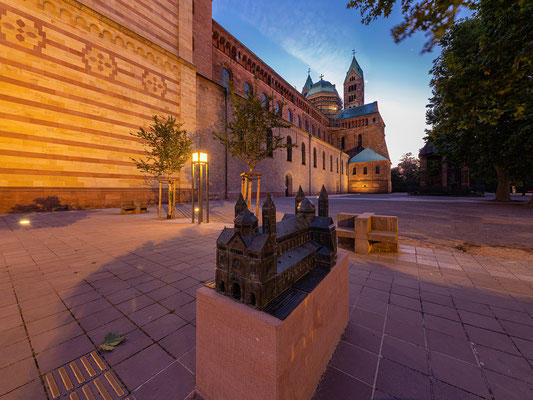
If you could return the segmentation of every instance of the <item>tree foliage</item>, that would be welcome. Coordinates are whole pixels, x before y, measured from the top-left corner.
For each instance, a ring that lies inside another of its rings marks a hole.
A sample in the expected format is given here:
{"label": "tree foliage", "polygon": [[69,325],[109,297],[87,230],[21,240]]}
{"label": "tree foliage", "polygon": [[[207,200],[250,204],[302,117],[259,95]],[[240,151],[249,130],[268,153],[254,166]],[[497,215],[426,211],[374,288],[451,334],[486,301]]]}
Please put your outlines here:
{"label": "tree foliage", "polygon": [[190,158],[192,151],[192,141],[190,136],[187,131],[181,128],[183,124],[177,123],[175,118],[171,116],[165,117],[153,116],[154,123],[146,130],[141,127],[138,132],[131,133],[132,136],[142,139],[147,155],[144,159],[137,159],[131,158],[139,170],[150,174],[156,177],[170,178],[176,173],[180,171],[185,164]]}
{"label": "tree foliage", "polygon": [[491,164],[498,176],[497,200],[509,200],[510,177],[523,175],[525,168],[530,170],[533,163],[533,81],[533,31],[531,23],[533,12],[533,3],[524,1],[482,0],[474,17],[458,23],[439,41],[444,51],[434,62],[432,82],[433,94],[427,114],[427,121],[431,126],[430,136],[438,151],[452,161],[466,164],[470,167],[486,168]]}
{"label": "tree foliage", "polygon": [[391,178],[393,189],[393,191],[414,191],[419,185],[419,169],[420,171],[419,160],[410,152],[403,155],[398,164],[398,166],[391,169]]}
{"label": "tree foliage", "polygon": [[368,24],[381,16],[388,18],[397,2],[400,6],[405,19],[402,22],[394,27],[391,32],[394,40],[397,43],[419,31],[425,32],[428,39],[423,48],[423,52],[431,51],[434,46],[443,36],[446,31],[455,23],[458,12],[462,9],[471,9],[475,7],[478,1],[476,0],[352,0],[347,3],[347,8],[355,8],[360,10],[363,24]]}
{"label": "tree foliage", "polygon": [[276,132],[274,128],[285,128],[290,126],[282,120],[283,104],[280,103],[279,111],[270,110],[274,100],[273,96],[268,96],[264,99],[259,98],[256,82],[244,98],[235,93],[233,84],[230,80],[228,89],[230,94],[232,118],[226,125],[226,131],[213,131],[213,136],[226,146],[232,157],[239,159],[247,164],[250,173],[254,171],[258,164],[263,160],[272,156],[277,149],[295,146],[291,144],[284,143],[283,136]]}

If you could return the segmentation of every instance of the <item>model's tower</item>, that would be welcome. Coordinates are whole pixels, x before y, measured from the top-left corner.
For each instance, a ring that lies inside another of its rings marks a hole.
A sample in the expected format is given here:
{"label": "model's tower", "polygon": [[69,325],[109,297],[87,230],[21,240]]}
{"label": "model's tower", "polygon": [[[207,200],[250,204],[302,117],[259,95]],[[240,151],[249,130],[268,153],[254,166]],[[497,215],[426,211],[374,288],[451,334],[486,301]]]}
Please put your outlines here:
{"label": "model's tower", "polygon": [[246,203],[242,195],[241,193],[235,205],[235,214],[234,216],[235,218],[244,211],[247,207]]}
{"label": "model's tower", "polygon": [[308,76],[303,88],[302,91],[303,96],[307,96],[306,95],[309,91],[311,88],[313,84],[312,80],[310,76],[310,68],[308,71]]}
{"label": "model's tower", "polygon": [[268,194],[262,207],[262,232],[271,236],[275,236],[276,232],[276,208],[274,203],[269,193]]}
{"label": "model's tower", "polygon": [[357,61],[355,57],[355,52],[354,50],[352,61],[348,70],[346,76],[344,83],[344,108],[347,109],[348,108],[360,106],[364,104],[364,77],[363,72]]}
{"label": "model's tower", "polygon": [[298,212],[298,207],[300,203],[305,197],[305,195],[302,189],[301,185],[300,185],[297,193],[295,199],[295,214],[299,213]]}
{"label": "model's tower", "polygon": [[329,205],[328,194],[326,190],[324,185],[323,185],[320,192],[318,200],[318,216],[328,217],[329,215]]}

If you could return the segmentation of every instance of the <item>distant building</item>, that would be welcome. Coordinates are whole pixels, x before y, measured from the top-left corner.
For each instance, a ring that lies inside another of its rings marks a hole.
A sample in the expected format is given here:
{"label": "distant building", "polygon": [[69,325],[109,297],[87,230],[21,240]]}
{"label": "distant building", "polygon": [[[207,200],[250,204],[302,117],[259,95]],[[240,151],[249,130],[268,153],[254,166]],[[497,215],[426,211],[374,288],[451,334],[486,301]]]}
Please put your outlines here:
{"label": "distant building", "polygon": [[249,211],[241,195],[235,206],[234,228],[224,228],[217,241],[216,284],[217,291],[258,309],[263,309],[313,269],[318,268],[328,271],[335,265],[337,247],[335,223],[328,215],[328,194],[323,186],[318,201],[318,216],[312,202],[304,196],[301,187],[295,200],[295,214],[285,214],[281,221],[276,222],[276,208],[269,194],[262,207],[263,226],[259,229],[257,217]]}
{"label": "distant building", "polygon": [[470,180],[468,167],[464,166],[459,167],[450,163],[447,163],[444,156],[438,154],[434,146],[428,141],[419,153],[420,167],[420,192],[457,193],[462,193],[470,191]]}

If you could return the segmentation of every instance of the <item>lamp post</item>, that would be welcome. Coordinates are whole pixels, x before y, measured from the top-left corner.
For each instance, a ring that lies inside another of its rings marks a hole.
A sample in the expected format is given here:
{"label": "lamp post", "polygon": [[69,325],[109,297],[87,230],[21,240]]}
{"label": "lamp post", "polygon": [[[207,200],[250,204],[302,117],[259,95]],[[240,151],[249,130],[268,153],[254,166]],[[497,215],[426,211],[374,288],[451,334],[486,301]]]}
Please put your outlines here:
{"label": "lamp post", "polygon": [[[203,212],[204,198],[203,193],[204,179],[205,181],[206,223],[209,223],[209,181],[208,158],[208,154],[206,153],[197,151],[192,154],[192,223],[195,223],[195,191],[198,196],[198,222],[199,224],[203,222]],[[198,175],[198,184],[196,187],[196,175]],[[199,172],[196,172],[197,168]]]}

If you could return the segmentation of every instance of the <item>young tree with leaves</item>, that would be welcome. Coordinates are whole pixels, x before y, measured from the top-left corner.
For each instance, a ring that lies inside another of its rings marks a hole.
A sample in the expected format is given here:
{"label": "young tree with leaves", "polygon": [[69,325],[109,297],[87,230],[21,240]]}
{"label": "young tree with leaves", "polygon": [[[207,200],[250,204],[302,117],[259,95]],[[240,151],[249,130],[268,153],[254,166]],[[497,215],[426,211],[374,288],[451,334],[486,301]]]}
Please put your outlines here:
{"label": "young tree with leaves", "polygon": [[168,187],[168,198],[169,210],[167,218],[173,218],[171,205],[174,200],[171,194],[175,192],[175,181],[186,162],[190,159],[192,151],[192,141],[189,134],[185,129],[181,129],[183,124],[177,123],[175,118],[171,116],[163,117],[157,116],[153,116],[154,123],[146,130],[141,127],[138,132],[131,133],[132,136],[142,139],[147,155],[144,159],[137,159],[131,158],[138,169],[153,176],[157,179],[168,179],[170,183]]}
{"label": "young tree with leaves", "polygon": [[[214,131],[213,136],[225,146],[232,157],[239,159],[248,165],[248,170],[245,175],[247,179],[244,184],[248,207],[251,205],[251,177],[259,163],[272,156],[277,149],[293,147],[296,145],[284,143],[284,137],[276,132],[275,128],[286,128],[290,126],[282,118],[283,106],[280,102],[279,110],[270,110],[274,100],[274,96],[266,96],[263,100],[259,97],[256,80],[250,90],[244,98],[235,93],[233,82],[229,81],[228,89],[231,100],[231,117],[226,126],[227,130],[222,132]],[[260,190],[258,186],[258,195]]]}

